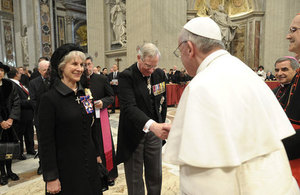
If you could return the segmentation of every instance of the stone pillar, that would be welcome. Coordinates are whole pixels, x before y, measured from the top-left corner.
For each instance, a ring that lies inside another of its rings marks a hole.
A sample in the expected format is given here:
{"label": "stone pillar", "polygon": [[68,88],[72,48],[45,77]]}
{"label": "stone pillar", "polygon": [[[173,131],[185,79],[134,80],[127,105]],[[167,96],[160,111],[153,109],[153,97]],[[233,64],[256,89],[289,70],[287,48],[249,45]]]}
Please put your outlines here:
{"label": "stone pillar", "polygon": [[23,66],[23,65],[27,66],[31,71],[36,65],[37,58],[41,56],[41,38],[40,11],[39,0],[31,1],[14,0],[14,23],[15,31],[14,38],[15,36],[16,58],[17,66]]}
{"label": "stone pillar", "polygon": [[73,43],[74,41],[73,33],[73,29],[74,25],[73,24],[74,20],[73,16],[68,15],[65,17],[66,23],[66,43]]}
{"label": "stone pillar", "polygon": [[94,62],[95,66],[100,65],[102,68],[105,67],[105,59],[106,61],[105,52],[105,37],[108,35],[105,35],[105,28],[106,26],[105,19],[109,21],[110,19],[105,17],[105,6],[107,6],[104,1],[105,0],[90,0],[86,2],[87,18],[87,25],[88,47],[88,53],[94,58]]}
{"label": "stone pillar", "polygon": [[175,50],[178,45],[177,39],[179,32],[182,27],[186,22],[187,16],[186,14],[187,6],[186,0],[177,0],[176,2],[173,0],[140,0],[138,1],[127,1],[126,4],[127,37],[127,64],[130,65],[136,61],[136,49],[137,45],[141,45],[145,42],[151,42],[157,45],[162,55],[161,59],[159,63],[161,67],[170,68],[176,65],[182,67],[181,60],[177,58],[173,55],[173,51]]}

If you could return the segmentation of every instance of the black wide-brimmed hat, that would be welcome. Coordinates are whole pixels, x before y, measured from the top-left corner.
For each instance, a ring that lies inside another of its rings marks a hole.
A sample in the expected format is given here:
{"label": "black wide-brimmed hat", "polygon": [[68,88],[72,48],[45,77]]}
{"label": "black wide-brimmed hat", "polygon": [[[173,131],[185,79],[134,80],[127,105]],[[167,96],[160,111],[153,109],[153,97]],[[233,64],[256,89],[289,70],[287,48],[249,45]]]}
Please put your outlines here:
{"label": "black wide-brimmed hat", "polygon": [[10,70],[9,66],[5,65],[1,62],[0,63],[0,68],[4,69],[5,74],[6,73],[10,71]]}

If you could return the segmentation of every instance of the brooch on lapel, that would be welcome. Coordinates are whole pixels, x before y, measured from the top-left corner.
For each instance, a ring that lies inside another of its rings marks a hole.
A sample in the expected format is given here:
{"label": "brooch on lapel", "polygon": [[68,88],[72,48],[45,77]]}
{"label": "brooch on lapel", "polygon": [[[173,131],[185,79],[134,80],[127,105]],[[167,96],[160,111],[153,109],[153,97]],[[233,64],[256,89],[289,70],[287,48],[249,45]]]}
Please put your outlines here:
{"label": "brooch on lapel", "polygon": [[165,82],[161,82],[163,83],[159,83],[157,84],[152,86],[153,91],[153,95],[156,96],[161,94],[165,92],[166,90],[165,86]]}
{"label": "brooch on lapel", "polygon": [[90,99],[94,99],[93,98],[92,94],[89,88],[85,88],[84,91],[85,91],[85,95],[90,97]]}

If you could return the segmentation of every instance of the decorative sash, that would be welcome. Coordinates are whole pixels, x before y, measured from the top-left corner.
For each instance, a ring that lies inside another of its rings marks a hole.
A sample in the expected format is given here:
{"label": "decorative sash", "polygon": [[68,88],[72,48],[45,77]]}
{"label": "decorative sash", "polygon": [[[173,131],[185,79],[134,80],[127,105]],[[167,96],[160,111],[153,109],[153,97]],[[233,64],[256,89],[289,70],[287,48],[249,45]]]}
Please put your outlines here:
{"label": "decorative sash", "polygon": [[106,167],[108,171],[112,170],[113,166],[113,161],[112,146],[112,142],[109,119],[108,115],[107,108],[100,110],[100,115],[101,127],[102,131],[103,145],[106,162]]}

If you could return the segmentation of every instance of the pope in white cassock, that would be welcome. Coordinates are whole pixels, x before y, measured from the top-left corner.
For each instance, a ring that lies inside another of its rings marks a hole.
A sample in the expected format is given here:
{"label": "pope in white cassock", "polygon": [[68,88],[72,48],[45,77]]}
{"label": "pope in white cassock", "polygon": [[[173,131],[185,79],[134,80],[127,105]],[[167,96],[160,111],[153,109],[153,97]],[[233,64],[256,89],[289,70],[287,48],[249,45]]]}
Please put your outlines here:
{"label": "pope in white cassock", "polygon": [[179,45],[174,54],[181,59],[188,73],[194,77],[185,90],[181,98],[165,149],[163,160],[167,162],[180,165],[180,185],[182,194],[193,195],[288,195],[300,194],[299,189],[292,175],[286,153],[281,140],[294,134],[295,132],[286,115],[271,90],[250,68],[237,58],[229,54],[224,48],[219,27],[214,21],[207,17],[199,17],[191,20],[183,27],[178,40]]}

